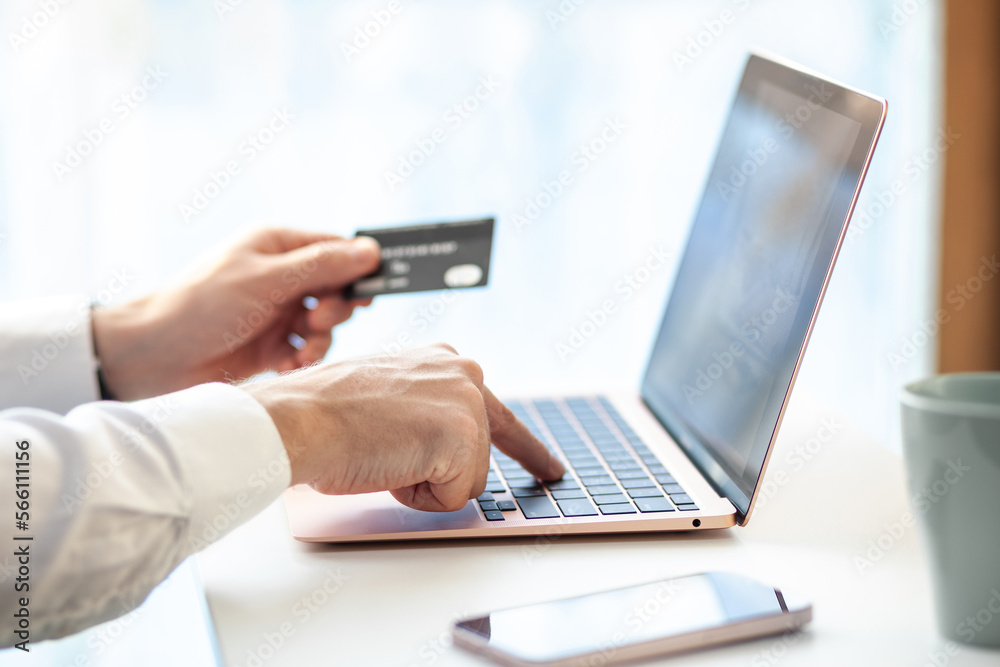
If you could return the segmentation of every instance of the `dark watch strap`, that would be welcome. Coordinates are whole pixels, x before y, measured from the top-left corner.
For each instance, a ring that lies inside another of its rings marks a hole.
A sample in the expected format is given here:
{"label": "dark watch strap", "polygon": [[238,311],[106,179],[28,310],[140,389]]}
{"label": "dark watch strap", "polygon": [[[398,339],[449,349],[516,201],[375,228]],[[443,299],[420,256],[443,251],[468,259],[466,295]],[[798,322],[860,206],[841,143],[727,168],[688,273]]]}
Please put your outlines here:
{"label": "dark watch strap", "polygon": [[118,400],[108,388],[101,368],[97,367],[96,374],[99,387],[100,397],[103,400],[111,400],[113,401]]}

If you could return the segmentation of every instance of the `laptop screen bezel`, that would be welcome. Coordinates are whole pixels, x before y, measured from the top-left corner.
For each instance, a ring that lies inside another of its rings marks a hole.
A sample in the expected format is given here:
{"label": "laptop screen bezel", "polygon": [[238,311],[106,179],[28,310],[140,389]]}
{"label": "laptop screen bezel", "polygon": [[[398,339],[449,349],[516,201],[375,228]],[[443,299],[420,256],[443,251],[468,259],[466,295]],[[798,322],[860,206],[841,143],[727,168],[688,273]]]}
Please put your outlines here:
{"label": "laptop screen bezel", "polygon": [[[640,392],[645,405],[683,450],[709,483],[735,506],[738,526],[747,523],[755,505],[780,426],[838,255],[843,243],[887,113],[887,103],[884,99],[855,89],[791,63],[753,52],[749,57],[738,89],[731,107],[730,115],[741,95],[749,95],[764,81],[800,97],[811,87],[824,86],[833,93],[823,107],[856,121],[861,127],[847,162],[845,173],[856,171],[859,176],[833,252],[784,393],[764,457],[750,496],[746,494],[718,463],[711,448],[706,447],[694,433],[686,428],[683,421],[666,411],[652,399],[651,363],[647,364]],[[705,189],[693,219],[697,221],[701,208],[705,203]],[[659,330],[649,357],[651,362],[659,336]],[[664,317],[670,306],[669,299],[664,310]]]}

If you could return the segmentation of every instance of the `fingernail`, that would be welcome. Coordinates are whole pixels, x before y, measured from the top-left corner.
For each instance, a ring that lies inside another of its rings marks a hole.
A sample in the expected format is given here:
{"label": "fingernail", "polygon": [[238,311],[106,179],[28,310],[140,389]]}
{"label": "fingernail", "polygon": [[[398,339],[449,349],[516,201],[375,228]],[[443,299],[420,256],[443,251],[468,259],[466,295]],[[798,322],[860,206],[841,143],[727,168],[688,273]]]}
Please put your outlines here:
{"label": "fingernail", "polygon": [[356,261],[363,262],[369,262],[374,258],[379,256],[380,252],[380,247],[376,240],[369,237],[360,236],[354,240],[350,249],[352,256]]}

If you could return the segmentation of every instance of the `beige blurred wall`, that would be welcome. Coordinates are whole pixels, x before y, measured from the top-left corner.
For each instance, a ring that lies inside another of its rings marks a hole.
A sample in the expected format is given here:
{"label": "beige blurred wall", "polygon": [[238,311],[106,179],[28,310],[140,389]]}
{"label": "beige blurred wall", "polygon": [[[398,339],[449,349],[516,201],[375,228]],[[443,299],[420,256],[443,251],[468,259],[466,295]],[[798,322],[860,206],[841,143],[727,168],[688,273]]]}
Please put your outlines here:
{"label": "beige blurred wall", "polygon": [[945,153],[944,193],[942,214],[940,307],[947,317],[939,338],[938,363],[940,372],[980,370],[1000,370],[1000,266],[993,259],[1000,260],[1000,3],[995,0],[948,0],[946,4],[945,127],[959,136]]}

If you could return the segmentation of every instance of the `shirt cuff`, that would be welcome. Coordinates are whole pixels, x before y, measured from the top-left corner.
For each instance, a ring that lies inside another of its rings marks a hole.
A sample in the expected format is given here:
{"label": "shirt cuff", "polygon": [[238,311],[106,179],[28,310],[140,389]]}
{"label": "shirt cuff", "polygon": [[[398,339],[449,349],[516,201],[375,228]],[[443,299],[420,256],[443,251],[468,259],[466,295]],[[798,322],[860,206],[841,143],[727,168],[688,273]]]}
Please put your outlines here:
{"label": "shirt cuff", "polygon": [[21,302],[4,303],[0,309],[0,408],[33,407],[48,410],[63,415],[78,405],[96,400],[99,396],[95,373],[96,365],[93,348],[89,301],[85,296],[76,295],[39,299]]}
{"label": "shirt cuff", "polygon": [[193,552],[203,548],[267,507],[289,486],[291,480],[290,463],[279,433],[266,409],[248,393],[230,384],[211,383],[156,398],[134,402],[129,405],[144,414],[151,428],[175,443],[178,465],[188,493],[193,500],[190,513],[188,537]]}

